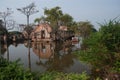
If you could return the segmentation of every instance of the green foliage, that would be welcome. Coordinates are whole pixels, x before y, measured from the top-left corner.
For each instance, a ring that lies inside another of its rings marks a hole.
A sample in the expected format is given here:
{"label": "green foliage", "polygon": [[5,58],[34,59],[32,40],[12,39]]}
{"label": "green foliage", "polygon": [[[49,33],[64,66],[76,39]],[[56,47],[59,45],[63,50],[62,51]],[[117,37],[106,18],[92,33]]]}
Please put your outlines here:
{"label": "green foliage", "polygon": [[72,26],[71,25],[73,21],[72,15],[71,17],[69,14],[63,14],[63,16],[61,16],[61,20],[60,18],[62,25],[68,26]]}
{"label": "green foliage", "polygon": [[37,18],[33,21],[36,22],[39,24],[41,22],[45,23],[43,22],[49,22],[51,26],[52,28],[53,26],[53,30],[57,30],[59,27],[60,26],[62,25],[67,26],[70,28],[72,28],[69,26],[72,26],[73,20],[72,16],[71,16],[68,14],[64,14],[59,6],[57,6],[50,9],[46,8],[44,10],[44,15],[46,15],[39,18]]}
{"label": "green foliage", "polygon": [[[95,33],[91,34],[89,38],[84,40],[84,44],[86,44],[88,48],[87,51],[90,52],[88,51],[93,51],[93,55],[95,53],[100,55],[102,53],[103,54],[107,54],[111,53],[114,54],[110,51],[113,51],[115,53],[120,51],[119,48],[120,50],[120,22],[116,21],[112,22],[114,21],[110,21],[109,23],[101,27],[100,31]],[[106,58],[105,55],[104,58]]]}
{"label": "green foliage", "polygon": [[18,62],[19,60],[15,62],[9,62],[6,60],[2,58],[0,60],[0,80],[29,80],[33,78],[32,73],[31,75],[30,71],[24,71],[22,66],[18,64]]}
{"label": "green foliage", "polygon": [[11,35],[16,34],[23,34],[21,32],[17,31],[13,31],[8,33]]}
{"label": "green foliage", "polygon": [[39,24],[40,20],[40,18],[37,18],[33,21],[38,24]]}
{"label": "green foliage", "polygon": [[[101,33],[99,32],[95,32],[97,33],[92,33],[88,39],[84,39],[83,43],[87,45],[89,47],[94,47],[99,46],[101,38]],[[98,42],[99,42],[99,43],[98,44]]]}
{"label": "green foliage", "polygon": [[37,18],[33,21],[38,24],[46,22],[46,18],[43,16],[39,17],[41,18]]}
{"label": "green foliage", "polygon": [[83,21],[76,23],[78,24],[78,28],[82,37],[84,38],[88,38],[90,36],[91,32],[93,32],[94,31],[95,33],[95,28],[94,30],[93,25],[88,21]]}
{"label": "green foliage", "polygon": [[[94,47],[87,48],[86,50],[83,50],[75,52],[75,53],[78,57],[80,60],[81,61],[87,62],[89,65],[89,63],[96,68],[100,68],[100,65],[102,69],[103,65],[106,66],[104,65],[109,65],[111,63],[110,60],[111,58],[109,54],[106,53],[108,52],[105,47],[103,47],[100,45],[94,45]],[[100,48],[96,48],[96,46],[98,47]]]}
{"label": "green foliage", "polygon": [[120,73],[120,61],[117,61],[114,63],[113,70],[116,71]]}
{"label": "green foliage", "polygon": [[102,35],[101,42],[102,40],[102,42],[108,49],[109,50],[113,52],[120,52],[120,21],[113,21],[115,20],[111,21],[110,19],[109,23],[107,23],[103,25],[101,25],[101,27],[100,31]]}
{"label": "green foliage", "polygon": [[118,21],[108,21],[110,22],[103,25],[101,25],[101,27],[100,31],[99,31],[95,33],[90,34],[89,38],[85,39],[84,38],[83,44],[86,45],[87,45],[83,50],[75,52],[76,55],[78,55],[79,59],[88,63],[92,64],[92,66],[96,69],[100,70],[104,70],[107,66],[107,72],[110,73],[113,71],[116,73],[120,73],[120,22]]}
{"label": "green foliage", "polygon": [[54,80],[56,75],[58,74],[55,72],[44,72],[46,73],[42,73],[39,75],[39,79],[42,80]]}
{"label": "green foliage", "polygon": [[29,34],[32,32],[33,28],[32,26],[27,26],[23,29]]}
{"label": "green foliage", "polygon": [[88,77],[87,75],[84,71],[82,74],[72,73],[67,74],[69,73],[56,72],[46,72],[40,75],[40,80],[85,80],[89,79],[89,75]]}
{"label": "green foliage", "polygon": [[2,26],[0,26],[0,35],[6,34],[7,32],[7,30]]}
{"label": "green foliage", "polygon": [[58,22],[63,14],[61,8],[57,6],[56,7],[49,9],[45,8],[44,11],[45,16],[46,14],[46,20],[50,22],[52,27],[57,28],[58,26]]}
{"label": "green foliage", "polygon": [[24,70],[22,66],[19,64],[18,65],[19,60],[18,60],[14,62],[8,62],[6,59],[0,58],[0,80],[85,80],[89,79],[89,76],[84,72],[81,74],[73,73],[69,73],[55,72],[54,71],[52,72],[36,73],[34,73],[34,74],[28,70],[29,71]]}
{"label": "green foliage", "polygon": [[87,74],[83,72],[82,74],[74,74],[72,73],[67,75],[64,80],[85,80],[89,79],[89,77],[85,75]]}
{"label": "green foliage", "polygon": [[75,32],[75,34],[79,33],[78,26],[77,27],[77,22],[73,21],[74,22],[71,22],[68,28],[68,30],[71,30]]}
{"label": "green foliage", "polygon": [[[84,44],[88,45],[87,46],[86,50],[81,51],[79,52],[81,56],[80,57],[85,59],[85,60],[89,62],[93,65],[99,65],[97,64],[101,65],[105,62],[109,60],[110,58],[108,53],[107,55],[108,51],[107,48],[102,44],[100,40],[101,40],[101,34],[98,32],[94,33],[93,32],[90,36],[90,38],[84,40]],[[101,60],[98,64],[97,61],[99,60]]]}

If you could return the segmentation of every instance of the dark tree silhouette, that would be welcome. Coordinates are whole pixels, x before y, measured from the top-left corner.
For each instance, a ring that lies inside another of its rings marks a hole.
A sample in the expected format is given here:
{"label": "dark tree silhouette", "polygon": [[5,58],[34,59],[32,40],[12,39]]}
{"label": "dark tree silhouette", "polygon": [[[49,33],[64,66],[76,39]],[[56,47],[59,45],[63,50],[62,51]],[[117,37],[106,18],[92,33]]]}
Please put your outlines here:
{"label": "dark tree silhouette", "polygon": [[34,3],[31,3],[31,4],[27,6],[20,9],[21,8],[16,9],[21,12],[25,15],[26,15],[27,19],[27,25],[24,30],[27,32],[28,36],[28,59],[29,63],[28,61],[29,65],[29,69],[31,70],[30,64],[31,66],[30,57],[30,39],[29,41],[30,37],[30,34],[32,30],[32,28],[33,27],[29,26],[29,19],[30,15],[32,15],[38,12],[39,11],[34,8],[36,7]]}
{"label": "dark tree silhouette", "polygon": [[34,8],[36,7],[34,3],[31,3],[31,4],[27,6],[20,9],[21,8],[16,9],[21,12],[25,15],[26,15],[27,19],[27,26],[29,26],[29,19],[30,15],[32,15],[38,12],[39,11]]}
{"label": "dark tree silhouette", "polygon": [[[4,25],[3,25],[6,30],[10,30],[14,28],[13,23],[15,22],[12,20],[8,20],[8,16],[9,18],[10,16],[13,12],[10,8],[7,8],[7,10],[3,12],[0,12],[0,17],[3,21]],[[11,25],[13,26],[10,26]]]}

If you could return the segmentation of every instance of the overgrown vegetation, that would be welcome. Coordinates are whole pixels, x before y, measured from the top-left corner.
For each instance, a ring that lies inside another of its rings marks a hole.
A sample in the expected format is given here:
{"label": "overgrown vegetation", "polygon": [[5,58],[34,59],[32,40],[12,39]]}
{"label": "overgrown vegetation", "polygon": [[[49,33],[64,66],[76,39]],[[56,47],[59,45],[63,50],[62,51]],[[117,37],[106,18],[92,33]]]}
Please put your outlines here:
{"label": "overgrown vegetation", "polygon": [[[113,74],[119,75],[120,71],[120,22],[118,21],[110,20],[109,22],[104,24],[105,25],[101,25],[101,27],[99,31],[95,33],[92,33],[88,39],[85,39],[83,45],[87,45],[86,46],[83,50],[76,52],[76,53],[79,57],[80,60],[85,61],[93,65],[94,69],[95,74],[96,73],[101,73],[102,71],[102,77],[106,77],[105,76],[110,74],[115,75]],[[99,77],[101,77],[100,75]]]}
{"label": "overgrown vegetation", "polygon": [[6,59],[0,58],[0,80],[85,80],[89,79],[89,75],[88,77],[87,74],[83,72],[82,74],[73,73],[69,73],[68,75],[68,73],[56,72],[52,71],[54,72],[37,73],[33,73],[28,70],[24,70],[22,66],[23,65],[18,64],[19,60],[18,60],[15,62],[8,62]]}
{"label": "overgrown vegetation", "polygon": [[33,77],[32,73],[28,70],[29,71],[24,71],[23,67],[19,64],[18,63],[19,60],[18,60],[14,62],[9,62],[5,59],[1,58],[0,61],[0,80],[32,80],[33,78]]}

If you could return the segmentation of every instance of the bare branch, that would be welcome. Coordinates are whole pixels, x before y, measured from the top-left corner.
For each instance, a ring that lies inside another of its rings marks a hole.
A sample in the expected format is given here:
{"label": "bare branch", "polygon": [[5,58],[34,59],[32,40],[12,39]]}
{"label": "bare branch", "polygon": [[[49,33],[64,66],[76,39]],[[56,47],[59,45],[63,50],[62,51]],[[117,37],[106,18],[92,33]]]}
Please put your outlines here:
{"label": "bare branch", "polygon": [[16,9],[22,13],[27,16],[27,24],[29,27],[29,16],[34,14],[38,12],[38,10],[35,10],[35,6],[36,7],[34,3],[31,3],[31,4],[27,6],[22,8],[20,8]]}
{"label": "bare branch", "polygon": [[36,10],[35,11],[35,7],[36,7],[34,3],[33,3],[29,5],[20,9],[21,8],[16,9],[21,12],[25,15],[27,16],[28,14],[29,16],[40,11]]}
{"label": "bare branch", "polygon": [[10,8],[6,8],[8,9],[4,12],[0,12],[0,18],[2,18],[3,19],[4,27],[7,29],[6,23],[7,25],[7,19],[13,12]]}

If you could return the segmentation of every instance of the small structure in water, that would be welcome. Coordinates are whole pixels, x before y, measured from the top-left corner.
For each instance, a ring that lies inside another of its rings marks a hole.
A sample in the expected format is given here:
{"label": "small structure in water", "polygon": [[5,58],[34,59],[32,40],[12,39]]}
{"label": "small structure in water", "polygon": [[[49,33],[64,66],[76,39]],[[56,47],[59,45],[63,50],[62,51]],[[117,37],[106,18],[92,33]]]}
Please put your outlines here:
{"label": "small structure in water", "polygon": [[72,37],[72,42],[79,42],[79,38],[77,37]]}
{"label": "small structure in water", "polygon": [[58,30],[55,35],[55,40],[59,40],[63,41],[67,40],[71,40],[74,35],[74,31],[70,30],[68,30],[67,26],[60,26]]}
{"label": "small structure in water", "polygon": [[45,23],[42,23],[37,26],[36,27],[32,32],[30,35],[32,41],[51,41],[51,35],[52,29],[49,24]]}
{"label": "small structure in water", "polygon": [[70,30],[68,30],[67,26],[60,26],[57,30],[53,30],[55,29],[53,28],[47,23],[42,23],[38,25],[31,31],[30,35],[27,34],[27,31],[25,31],[23,32],[25,39],[28,39],[28,35],[30,40],[35,41],[53,41],[51,40],[55,41],[60,40],[58,41],[71,40],[74,35],[74,31]]}

